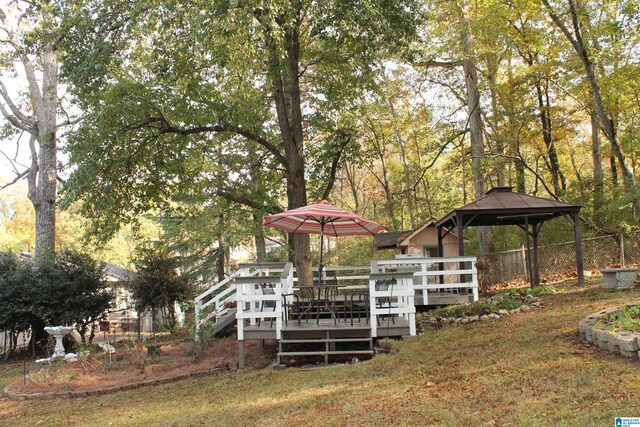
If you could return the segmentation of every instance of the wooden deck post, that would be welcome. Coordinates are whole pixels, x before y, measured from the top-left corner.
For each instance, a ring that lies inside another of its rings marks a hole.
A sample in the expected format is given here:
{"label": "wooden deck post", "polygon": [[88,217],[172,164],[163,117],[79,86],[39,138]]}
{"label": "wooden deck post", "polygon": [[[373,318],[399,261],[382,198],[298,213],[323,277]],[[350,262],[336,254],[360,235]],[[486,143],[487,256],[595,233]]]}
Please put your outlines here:
{"label": "wooden deck post", "polygon": [[244,340],[238,340],[238,368],[242,370],[245,366],[245,347]]}

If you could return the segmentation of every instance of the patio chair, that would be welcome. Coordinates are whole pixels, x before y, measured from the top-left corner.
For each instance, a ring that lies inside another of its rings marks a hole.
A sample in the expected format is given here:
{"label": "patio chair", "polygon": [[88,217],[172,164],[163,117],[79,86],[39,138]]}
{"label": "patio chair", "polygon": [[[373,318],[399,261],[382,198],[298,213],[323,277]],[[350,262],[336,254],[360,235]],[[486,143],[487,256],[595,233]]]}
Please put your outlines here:
{"label": "patio chair", "polygon": [[369,323],[370,311],[370,294],[368,290],[355,290],[345,293],[345,321],[347,318],[347,310],[348,308],[351,326],[353,326],[355,314],[357,313],[359,324],[361,321],[363,315],[367,324]]}
{"label": "patio chair", "polygon": [[307,286],[299,286],[293,293],[287,294],[283,294],[283,305],[285,313],[285,323],[288,324],[289,317],[297,318],[298,325],[301,325],[301,320],[304,318],[307,323],[308,323],[310,317],[314,314],[316,306],[316,288]]}
{"label": "patio chair", "polygon": [[[390,319],[395,326],[395,315],[390,312],[393,306],[392,304],[393,296],[388,297],[378,297],[376,300],[376,307],[379,309],[389,309],[389,313],[377,316],[378,324],[380,324],[380,317],[386,317]],[[395,280],[376,280],[375,287],[376,291],[391,291],[391,295],[393,295],[393,287],[395,283]]]}
{"label": "patio chair", "polygon": [[[270,283],[259,283],[260,290],[262,295],[275,295],[274,284]],[[271,308],[275,313],[276,309],[276,301],[261,301],[260,312],[264,312],[266,308],[267,309]],[[270,325],[272,329],[275,318],[271,316]],[[260,326],[262,318],[257,318],[257,325]]]}

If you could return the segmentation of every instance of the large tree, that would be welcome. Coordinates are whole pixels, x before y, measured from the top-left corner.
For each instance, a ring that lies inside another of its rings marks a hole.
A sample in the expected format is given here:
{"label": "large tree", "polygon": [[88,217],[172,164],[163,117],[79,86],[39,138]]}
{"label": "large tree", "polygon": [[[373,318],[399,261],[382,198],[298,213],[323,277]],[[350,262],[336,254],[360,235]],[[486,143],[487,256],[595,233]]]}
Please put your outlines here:
{"label": "large tree", "polygon": [[[70,146],[71,158],[78,169],[70,181],[70,197],[84,200],[87,210],[102,224],[166,201],[173,190],[197,172],[184,167],[185,158],[213,156],[217,153],[236,156],[243,165],[250,166],[249,156],[261,158],[260,165],[266,171],[280,170],[285,182],[287,209],[306,205],[308,194],[328,195],[344,148],[352,141],[336,119],[337,112],[362,98],[380,70],[375,61],[397,52],[414,33],[419,12],[415,1],[393,3],[379,0],[310,2],[305,0],[289,1],[188,2],[147,0],[135,2],[68,1],[69,21],[64,69],[88,118]],[[227,174],[223,185],[215,184],[216,195],[268,212],[280,210],[278,193],[260,194],[236,174]],[[296,234],[289,237],[302,280],[310,278],[309,236]],[[306,146],[310,143],[326,146],[324,152],[332,154],[332,167],[315,171]],[[321,178],[322,188],[307,188],[309,175]],[[248,176],[248,167],[239,175]]]}
{"label": "large tree", "polygon": [[[70,122],[57,123],[59,105],[58,90],[58,58],[56,9],[53,2],[44,0],[29,2],[14,1],[0,7],[0,45],[1,51],[0,68],[0,112],[15,131],[14,136],[18,133],[26,133],[31,160],[30,166],[21,167],[19,162],[4,153],[4,157],[12,163],[16,176],[12,184],[26,177],[28,185],[28,196],[35,208],[35,256],[37,260],[51,261],[55,253],[55,216],[57,184],[57,134],[59,127]],[[26,79],[27,94],[23,97],[15,90],[16,82],[21,78]]]}
{"label": "large tree", "polygon": [[[621,169],[624,188],[627,195],[632,202],[636,216],[640,209],[640,199],[636,193],[636,184],[635,173],[626,153],[619,135],[619,126],[617,114],[620,106],[620,100],[615,96],[610,96],[608,100],[602,82],[606,74],[605,67],[602,63],[598,64],[597,55],[604,40],[613,51],[614,60],[607,65],[616,72],[620,66],[620,59],[616,52],[622,45],[617,39],[625,39],[623,32],[628,31],[633,33],[637,25],[637,4],[629,4],[622,2],[614,8],[620,8],[619,15],[610,20],[608,24],[613,34],[608,37],[604,35],[592,35],[589,39],[591,14],[594,13],[586,2],[571,0],[562,1],[558,7],[548,0],[542,0],[553,22],[571,45],[583,67],[583,78],[588,86],[591,98],[592,114],[594,118],[593,127],[595,133],[600,129],[610,144]],[[604,13],[607,9],[605,5],[598,5],[595,13]]]}

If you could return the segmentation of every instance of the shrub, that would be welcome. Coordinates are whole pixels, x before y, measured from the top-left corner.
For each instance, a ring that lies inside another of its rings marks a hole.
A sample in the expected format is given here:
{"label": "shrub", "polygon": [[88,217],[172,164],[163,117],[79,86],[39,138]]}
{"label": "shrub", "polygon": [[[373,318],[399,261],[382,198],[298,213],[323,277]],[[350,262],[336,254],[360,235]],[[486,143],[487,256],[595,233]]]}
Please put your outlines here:
{"label": "shrub", "polygon": [[0,327],[8,336],[8,344],[4,356],[5,360],[10,358],[15,353],[19,334],[29,329],[34,319],[34,304],[39,294],[33,290],[34,272],[30,263],[20,260],[17,255],[12,253],[0,252]]}
{"label": "shrub", "polygon": [[167,315],[162,318],[167,322],[170,329],[174,329],[176,324],[175,303],[189,303],[195,295],[195,286],[188,276],[179,274],[178,268],[180,264],[178,259],[170,256],[166,249],[146,250],[142,251],[134,263],[138,274],[127,284],[131,291],[137,307],[141,311],[151,309],[154,319],[159,309]]}
{"label": "shrub", "polygon": [[90,256],[73,251],[68,250],[61,253],[53,263],[38,264],[38,281],[37,285],[40,292],[40,298],[36,305],[36,311],[39,316],[48,323],[55,325],[75,323],[83,343],[86,342],[86,333],[90,331],[89,342],[93,340],[95,323],[105,318],[106,312],[111,306],[114,296],[108,289],[105,282],[105,270],[102,265],[93,260]]}

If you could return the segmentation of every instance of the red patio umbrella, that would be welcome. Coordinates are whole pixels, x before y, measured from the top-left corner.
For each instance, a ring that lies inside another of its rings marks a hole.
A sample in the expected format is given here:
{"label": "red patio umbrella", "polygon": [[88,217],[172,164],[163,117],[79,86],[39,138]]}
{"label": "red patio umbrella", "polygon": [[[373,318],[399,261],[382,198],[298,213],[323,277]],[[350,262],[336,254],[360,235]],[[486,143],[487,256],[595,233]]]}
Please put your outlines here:
{"label": "red patio umbrella", "polygon": [[272,215],[264,216],[263,226],[274,227],[292,233],[320,234],[321,238],[319,277],[322,278],[323,239],[324,235],[335,236],[360,235],[374,235],[386,228],[383,226],[354,213],[340,208],[324,200],[310,205]]}

